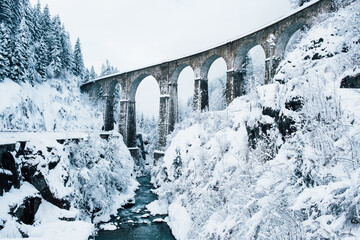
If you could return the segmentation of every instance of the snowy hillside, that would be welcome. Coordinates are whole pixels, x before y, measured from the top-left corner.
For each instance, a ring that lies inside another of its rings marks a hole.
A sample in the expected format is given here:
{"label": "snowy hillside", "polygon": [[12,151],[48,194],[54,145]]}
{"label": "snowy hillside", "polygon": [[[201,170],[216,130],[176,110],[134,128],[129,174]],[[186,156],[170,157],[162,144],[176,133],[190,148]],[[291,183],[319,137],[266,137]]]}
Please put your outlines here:
{"label": "snowy hillside", "polygon": [[170,144],[163,159],[158,162],[153,172],[152,180],[158,187],[159,200],[151,204],[151,208],[165,209],[169,213],[168,222],[176,239],[360,239],[360,93],[358,89],[340,89],[341,80],[348,76],[360,75],[360,15],[360,1],[355,3],[334,13],[318,17],[319,23],[304,34],[294,51],[288,54],[278,69],[274,83],[257,88],[245,96],[238,98],[224,111],[194,115],[179,124],[169,140]]}
{"label": "snowy hillside", "polygon": [[27,83],[16,83],[8,79],[0,83],[0,94],[2,97],[0,104],[0,131],[95,131],[100,131],[103,123],[102,116],[102,103],[95,104],[90,101],[87,95],[82,95],[79,88],[75,77],[70,77],[70,79],[53,79],[43,83],[35,83],[34,87]]}

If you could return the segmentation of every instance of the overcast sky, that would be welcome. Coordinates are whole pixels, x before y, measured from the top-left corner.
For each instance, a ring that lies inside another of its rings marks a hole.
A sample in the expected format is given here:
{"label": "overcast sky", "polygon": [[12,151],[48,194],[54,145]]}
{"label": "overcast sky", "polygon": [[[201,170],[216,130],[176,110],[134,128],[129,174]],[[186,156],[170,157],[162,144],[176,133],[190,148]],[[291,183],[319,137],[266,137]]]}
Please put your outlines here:
{"label": "overcast sky", "polygon": [[[85,65],[89,68],[93,65],[99,74],[101,66],[107,59],[121,71],[132,69],[156,63],[166,60],[190,54],[194,52],[214,46],[265,25],[290,12],[289,0],[39,0],[43,8],[48,3],[52,16],[59,14],[62,21],[69,32],[74,45],[76,37],[80,37]],[[33,5],[38,0],[30,0]],[[193,83],[188,83],[190,87]]]}

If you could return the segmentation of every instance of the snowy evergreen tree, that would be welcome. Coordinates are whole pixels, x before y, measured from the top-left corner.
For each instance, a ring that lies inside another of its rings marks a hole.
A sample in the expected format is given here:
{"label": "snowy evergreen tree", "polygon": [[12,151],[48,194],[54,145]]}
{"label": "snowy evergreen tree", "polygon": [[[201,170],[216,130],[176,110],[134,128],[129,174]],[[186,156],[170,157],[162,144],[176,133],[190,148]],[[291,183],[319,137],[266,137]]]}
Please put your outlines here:
{"label": "snowy evergreen tree", "polygon": [[81,48],[80,39],[78,38],[75,45],[74,50],[74,61],[73,72],[75,76],[78,76],[82,78],[84,74],[84,65],[82,53]]}
{"label": "snowy evergreen tree", "polygon": [[51,57],[50,59],[51,53],[51,44],[52,46],[51,37],[51,18],[49,8],[47,4],[44,9],[43,13],[40,20],[41,32],[44,41],[46,45],[46,53],[45,55],[47,63],[46,65],[49,66],[51,61]]}
{"label": "snowy evergreen tree", "polygon": [[52,29],[50,37],[51,41],[50,52],[50,65],[55,77],[59,77],[61,73],[62,68],[61,53],[61,25],[60,18],[56,15],[52,21]]}
{"label": "snowy evergreen tree", "polygon": [[0,25],[0,81],[4,80],[5,78],[10,76],[10,61],[11,57],[10,38],[10,32],[8,28],[2,23]]}
{"label": "snowy evergreen tree", "polygon": [[45,43],[44,38],[41,38],[40,41],[35,48],[35,59],[37,60],[35,66],[35,68],[37,72],[40,76],[41,80],[45,80],[46,78],[46,72],[48,61],[48,59],[46,55],[47,51],[47,47]]}
{"label": "snowy evergreen tree", "polygon": [[24,82],[28,76],[27,72],[29,56],[29,41],[28,30],[26,25],[24,19],[21,22],[14,39],[13,53],[11,57],[11,66],[12,66],[10,75],[11,79],[17,82]]}
{"label": "snowy evergreen tree", "polygon": [[0,2],[0,22],[4,22],[10,28],[12,32],[16,32],[16,30],[24,17],[24,5],[25,0],[3,0],[1,1]]}
{"label": "snowy evergreen tree", "polygon": [[294,8],[300,7],[302,6],[306,3],[310,1],[311,0],[290,0],[290,3],[293,9]]}
{"label": "snowy evergreen tree", "polygon": [[43,36],[42,32],[41,19],[42,18],[41,5],[39,1],[38,1],[36,6],[31,10],[32,18],[32,27],[30,30],[30,31],[32,35],[32,41],[37,42],[41,41],[40,40]]}
{"label": "snowy evergreen tree", "polygon": [[107,58],[105,65],[104,63],[101,68],[101,72],[100,76],[104,76],[116,73],[118,72],[118,69],[117,68],[112,66]]}
{"label": "snowy evergreen tree", "polygon": [[72,45],[71,47],[70,37],[68,33],[65,29],[63,25],[62,27],[60,36],[60,40],[61,48],[60,57],[64,70],[70,71],[73,69],[73,65],[74,61],[73,56]]}
{"label": "snowy evergreen tree", "polygon": [[90,70],[87,68],[85,68],[83,79],[82,83],[83,82],[84,83],[89,81],[90,77]]}
{"label": "snowy evergreen tree", "polygon": [[95,71],[93,66],[91,66],[89,77],[89,80],[92,80],[97,78],[98,76]]}

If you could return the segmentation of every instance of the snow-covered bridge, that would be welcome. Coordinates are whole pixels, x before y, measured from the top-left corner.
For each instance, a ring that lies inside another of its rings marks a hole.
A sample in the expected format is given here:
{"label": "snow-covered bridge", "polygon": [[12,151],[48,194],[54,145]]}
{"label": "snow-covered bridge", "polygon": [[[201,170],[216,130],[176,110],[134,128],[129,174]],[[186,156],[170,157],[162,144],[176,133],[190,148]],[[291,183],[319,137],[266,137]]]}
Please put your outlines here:
{"label": "snow-covered bridge", "polygon": [[[270,24],[257,30],[212,48],[187,56],[138,69],[102,77],[81,85],[82,91],[87,92],[93,97],[105,97],[104,124],[105,131],[112,130],[114,126],[114,92],[116,85],[120,84],[120,110],[119,131],[123,136],[128,147],[132,149],[136,146],[136,120],[135,97],[138,86],[145,77],[152,76],[156,79],[160,88],[160,101],[158,150],[163,150],[166,144],[166,136],[173,130],[178,118],[178,102],[177,83],[179,75],[184,68],[189,66],[193,69],[195,76],[193,106],[194,111],[201,111],[208,108],[208,74],[211,64],[219,58],[223,58],[227,66],[226,99],[228,105],[233,99],[244,94],[243,65],[246,54],[255,46],[260,45],[265,53],[265,84],[269,83],[274,75],[276,69],[283,58],[286,47],[293,34],[299,30],[313,25],[318,15],[324,12],[329,12],[333,10],[333,2],[329,0],[317,0]],[[103,96],[98,96],[101,91]]]}

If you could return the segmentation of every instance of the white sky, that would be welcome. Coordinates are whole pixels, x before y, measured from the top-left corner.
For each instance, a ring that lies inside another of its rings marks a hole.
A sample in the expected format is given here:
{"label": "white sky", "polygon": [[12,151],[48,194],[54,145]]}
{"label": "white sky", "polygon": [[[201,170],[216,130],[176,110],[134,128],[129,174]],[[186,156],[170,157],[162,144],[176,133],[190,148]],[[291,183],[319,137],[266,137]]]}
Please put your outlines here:
{"label": "white sky", "polygon": [[[74,45],[76,37],[80,37],[85,65],[90,68],[93,64],[96,71],[100,73],[101,66],[107,59],[121,71],[140,67],[189,54],[193,52],[208,48],[258,28],[290,12],[289,0],[39,0],[43,8],[48,3],[52,16],[59,14],[62,21],[69,32]],[[36,4],[37,0],[30,0],[31,4]],[[142,94],[149,94],[150,88]],[[157,95],[156,102],[160,101]],[[190,80],[189,87],[193,84]],[[149,100],[145,105],[149,106]],[[145,110],[149,108],[145,106]]]}

